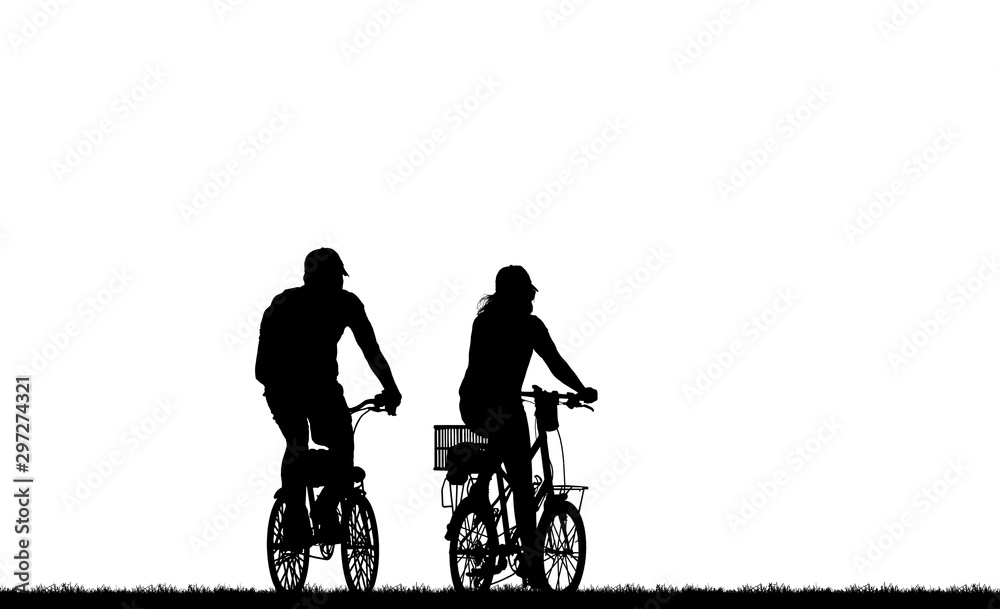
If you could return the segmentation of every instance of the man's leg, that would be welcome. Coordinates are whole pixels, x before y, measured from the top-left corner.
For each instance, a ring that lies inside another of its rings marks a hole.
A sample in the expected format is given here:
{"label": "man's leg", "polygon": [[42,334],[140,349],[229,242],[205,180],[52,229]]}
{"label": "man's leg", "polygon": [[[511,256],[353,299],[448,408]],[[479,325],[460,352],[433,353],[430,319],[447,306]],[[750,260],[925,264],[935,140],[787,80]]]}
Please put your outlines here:
{"label": "man's leg", "polygon": [[306,417],[301,413],[301,405],[292,398],[280,398],[265,396],[274,418],[286,442],[280,470],[282,483],[282,491],[286,502],[285,525],[286,536],[295,539],[307,539],[309,534],[309,524],[306,506],[306,485],[301,465],[304,460],[308,446],[308,426]]}
{"label": "man's leg", "polygon": [[325,400],[310,409],[309,418],[313,442],[318,445],[326,447],[326,461],[323,465],[331,484],[324,488],[317,501],[320,512],[320,521],[336,526],[336,505],[346,494],[351,487],[354,462],[354,443],[351,417],[341,389],[338,388],[331,400]]}

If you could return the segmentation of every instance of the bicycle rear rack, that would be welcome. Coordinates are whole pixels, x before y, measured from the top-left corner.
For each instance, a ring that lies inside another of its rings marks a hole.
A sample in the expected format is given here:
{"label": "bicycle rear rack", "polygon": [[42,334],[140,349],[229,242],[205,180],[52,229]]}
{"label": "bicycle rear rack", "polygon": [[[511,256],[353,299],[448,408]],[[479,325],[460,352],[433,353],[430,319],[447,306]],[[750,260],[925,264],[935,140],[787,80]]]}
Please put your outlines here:
{"label": "bicycle rear rack", "polygon": [[472,486],[477,478],[478,474],[470,474],[469,478],[464,484],[456,485],[449,483],[446,479],[442,481],[441,494],[441,504],[443,508],[451,508],[452,514],[458,505],[469,493]]}

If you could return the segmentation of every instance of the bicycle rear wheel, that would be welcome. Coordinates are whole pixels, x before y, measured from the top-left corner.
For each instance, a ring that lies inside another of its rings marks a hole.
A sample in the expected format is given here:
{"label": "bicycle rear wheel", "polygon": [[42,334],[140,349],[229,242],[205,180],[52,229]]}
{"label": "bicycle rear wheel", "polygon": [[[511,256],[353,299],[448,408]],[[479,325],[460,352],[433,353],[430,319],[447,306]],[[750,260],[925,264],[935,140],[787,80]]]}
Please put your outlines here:
{"label": "bicycle rear wheel", "polygon": [[357,493],[344,500],[342,514],[342,523],[345,533],[342,548],[342,560],[346,583],[350,591],[370,591],[374,586],[377,575],[379,560],[379,544],[377,524],[372,506],[364,495]]}
{"label": "bicycle rear wheel", "polygon": [[281,549],[278,545],[285,539],[285,522],[286,504],[280,496],[276,498],[269,516],[267,544],[268,564],[272,582],[278,592],[300,592],[306,579],[309,562],[309,547],[298,550]]}
{"label": "bicycle rear wheel", "polygon": [[575,506],[567,502],[560,502],[544,511],[539,523],[538,530],[543,537],[543,569],[545,573],[545,579],[543,583],[548,590],[559,591],[573,591],[577,589],[581,581],[586,559],[586,535],[581,515]]}
{"label": "bicycle rear wheel", "polygon": [[449,557],[450,569],[454,587],[458,591],[488,590],[492,582],[498,549],[498,538],[492,511],[488,503],[476,497],[468,497],[458,505],[449,527],[453,532],[450,537]]}

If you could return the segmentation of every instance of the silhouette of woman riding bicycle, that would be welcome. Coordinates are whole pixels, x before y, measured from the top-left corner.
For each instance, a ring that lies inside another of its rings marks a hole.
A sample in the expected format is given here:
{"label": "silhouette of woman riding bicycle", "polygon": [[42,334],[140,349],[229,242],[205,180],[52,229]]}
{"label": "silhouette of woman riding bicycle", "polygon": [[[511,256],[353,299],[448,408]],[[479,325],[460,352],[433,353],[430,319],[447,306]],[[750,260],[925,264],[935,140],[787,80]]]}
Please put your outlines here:
{"label": "silhouette of woman riding bicycle", "polygon": [[507,482],[513,493],[514,513],[521,544],[521,554],[517,574],[533,587],[541,587],[544,579],[541,541],[536,531],[535,515],[537,508],[533,492],[531,462],[532,455],[527,416],[522,403],[522,388],[532,354],[537,353],[557,379],[580,394],[581,401],[589,403],[597,400],[597,390],[586,387],[560,354],[543,322],[533,314],[533,301],[537,291],[525,269],[519,266],[506,266],[497,273],[494,294],[482,297],[472,329],[468,367],[459,391],[461,417],[466,426],[488,439],[488,451],[505,465]]}

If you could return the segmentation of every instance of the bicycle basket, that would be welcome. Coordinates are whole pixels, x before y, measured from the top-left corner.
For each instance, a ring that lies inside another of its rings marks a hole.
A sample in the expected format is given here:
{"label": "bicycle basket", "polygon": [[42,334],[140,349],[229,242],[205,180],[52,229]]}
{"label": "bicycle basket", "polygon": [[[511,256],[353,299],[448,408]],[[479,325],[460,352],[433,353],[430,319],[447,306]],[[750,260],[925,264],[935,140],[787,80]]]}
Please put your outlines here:
{"label": "bicycle basket", "polygon": [[456,445],[465,443],[478,444],[482,448],[486,448],[486,438],[476,433],[464,425],[434,425],[434,469],[441,472],[448,471],[448,450]]}
{"label": "bicycle basket", "polygon": [[540,432],[552,432],[557,430],[559,426],[558,417],[558,402],[539,399],[535,400],[535,409],[536,421]]}
{"label": "bicycle basket", "polygon": [[475,433],[465,425],[434,425],[435,444],[434,449],[434,471],[447,471],[449,468],[448,464],[449,450],[459,444],[474,444],[478,448],[485,449],[487,442],[486,438]]}
{"label": "bicycle basket", "polygon": [[435,426],[435,460],[434,469],[448,472],[445,480],[454,485],[462,485],[468,480],[469,475],[489,470],[490,460],[486,452],[487,443],[484,438],[474,433],[465,426]]}

